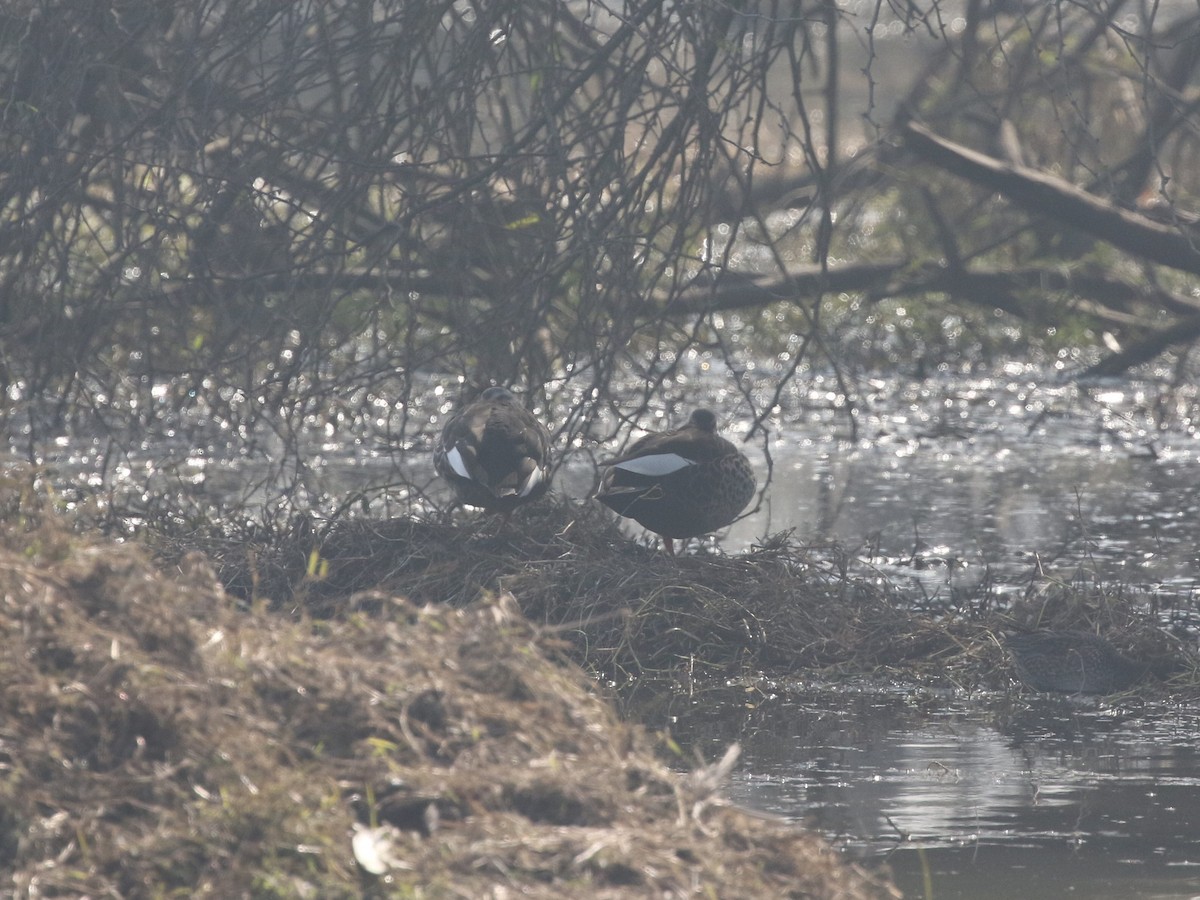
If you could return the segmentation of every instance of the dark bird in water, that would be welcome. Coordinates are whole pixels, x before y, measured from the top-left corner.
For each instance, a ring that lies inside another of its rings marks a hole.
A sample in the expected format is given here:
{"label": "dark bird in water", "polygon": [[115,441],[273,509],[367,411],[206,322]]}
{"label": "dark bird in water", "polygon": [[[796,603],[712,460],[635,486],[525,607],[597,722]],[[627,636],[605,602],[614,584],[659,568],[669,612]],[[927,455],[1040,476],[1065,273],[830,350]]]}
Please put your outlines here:
{"label": "dark bird in water", "polygon": [[1038,631],[1007,636],[1004,643],[1011,656],[1017,676],[1027,686],[1037,691],[1104,694],[1128,690],[1150,670],[1151,666],[1124,657],[1105,639],[1092,633],[1076,631]]}
{"label": "dark bird in water", "polygon": [[550,438],[546,428],[504,387],[490,387],[476,400],[460,410],[446,423],[434,454],[435,470],[451,484],[459,500],[464,504],[504,514],[505,522],[517,507],[536,500],[546,493],[550,482],[548,466]]}
{"label": "dark bird in water", "polygon": [[708,409],[696,409],[685,426],[671,431],[648,435],[635,443],[624,455],[599,463],[605,470],[595,498],[622,516],[630,518],[662,537],[669,555],[675,556],[674,540],[703,535],[729,525],[753,498],[757,481],[748,459],[733,444],[716,433],[716,416]]}

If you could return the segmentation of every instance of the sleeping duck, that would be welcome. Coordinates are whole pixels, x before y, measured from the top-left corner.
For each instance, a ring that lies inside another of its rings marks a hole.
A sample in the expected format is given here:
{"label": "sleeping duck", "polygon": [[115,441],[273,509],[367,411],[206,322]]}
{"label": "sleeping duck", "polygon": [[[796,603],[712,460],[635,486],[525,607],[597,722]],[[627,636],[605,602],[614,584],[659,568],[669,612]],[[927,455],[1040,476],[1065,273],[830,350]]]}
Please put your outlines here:
{"label": "sleeping duck", "polygon": [[516,508],[544,496],[549,486],[549,435],[546,428],[504,387],[490,387],[480,397],[460,410],[447,421],[434,452],[435,470],[451,484],[458,499],[464,504],[503,514],[506,522]]}

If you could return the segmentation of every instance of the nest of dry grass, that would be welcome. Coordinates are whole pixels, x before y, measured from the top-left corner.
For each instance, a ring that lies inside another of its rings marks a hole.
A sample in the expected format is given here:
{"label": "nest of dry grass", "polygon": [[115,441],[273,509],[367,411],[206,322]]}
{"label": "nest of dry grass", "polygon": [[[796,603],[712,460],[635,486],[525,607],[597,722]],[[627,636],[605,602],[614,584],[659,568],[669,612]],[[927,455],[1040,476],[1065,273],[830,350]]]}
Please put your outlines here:
{"label": "nest of dry grass", "polygon": [[[510,591],[530,620],[552,627],[573,644],[575,657],[593,670],[614,678],[687,672],[720,676],[764,670],[779,674],[816,668],[872,669],[956,653],[960,638],[925,615],[914,612],[887,587],[847,576],[844,558],[815,560],[783,536],[736,558],[706,551],[676,559],[627,539],[607,513],[593,505],[559,501],[521,510],[507,529],[498,530],[498,519],[476,519],[463,526],[434,520],[341,521],[323,530],[304,520],[256,541],[242,535],[210,539],[203,548],[218,563],[221,578],[231,592],[250,604],[264,602],[279,610],[336,618],[355,605],[351,598],[365,589],[384,589],[420,603],[470,604],[486,591]],[[193,537],[159,546],[169,555],[197,546]]]}
{"label": "nest of dry grass", "polygon": [[[413,897],[588,896],[891,897],[887,883],[844,863],[820,841],[789,826],[750,817],[724,805],[715,792],[726,767],[678,776],[660,761],[644,732],[620,721],[583,672],[563,659],[560,631],[530,623],[506,592],[462,605],[426,605],[445,559],[384,528],[377,537],[397,543],[392,571],[411,571],[422,592],[406,598],[387,587],[343,595],[336,617],[280,616],[261,595],[249,604],[226,593],[207,557],[183,554],[168,575],[139,549],[73,533],[49,515],[11,504],[0,532],[0,630],[6,651],[0,658],[1,865],[18,896],[357,897],[382,894]],[[332,554],[325,579],[301,578],[291,596],[329,604],[338,570]],[[460,571],[458,591],[443,599],[462,599],[484,581],[482,554]],[[360,548],[356,589],[367,584],[368,548]]]}
{"label": "nest of dry grass", "polygon": [[868,580],[849,574],[850,560],[833,547],[815,555],[783,535],[736,557],[701,548],[695,555],[674,559],[625,537],[609,514],[593,504],[559,500],[520,510],[508,528],[500,530],[498,519],[343,521],[324,527],[302,518],[281,529],[215,537],[158,540],[159,551],[175,558],[200,545],[218,565],[222,582],[247,604],[266,604],[277,611],[337,619],[352,610],[368,611],[363,590],[384,590],[420,603],[471,604],[486,592],[507,591],[516,597],[526,617],[567,640],[572,657],[595,673],[619,681],[646,677],[727,679],[765,674],[774,679],[812,673],[899,676],[930,685],[995,688],[1010,683],[1010,668],[999,637],[1005,631],[1055,627],[1100,631],[1133,656],[1171,657],[1175,672],[1194,671],[1193,656],[1160,632],[1153,612],[1135,598],[1089,582],[1031,581],[1024,600],[1001,612],[985,601],[970,601],[956,611],[924,612],[883,579]]}

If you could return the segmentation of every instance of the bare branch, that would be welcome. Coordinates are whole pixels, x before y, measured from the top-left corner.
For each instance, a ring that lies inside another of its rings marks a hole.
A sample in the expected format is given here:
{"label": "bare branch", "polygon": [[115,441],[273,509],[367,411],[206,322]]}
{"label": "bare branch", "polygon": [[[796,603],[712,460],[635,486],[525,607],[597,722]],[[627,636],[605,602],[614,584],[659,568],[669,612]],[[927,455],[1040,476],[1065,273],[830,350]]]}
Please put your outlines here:
{"label": "bare branch", "polygon": [[1063,180],[1034,169],[1012,165],[942,138],[911,119],[902,126],[906,146],[922,160],[983,187],[1000,193],[1029,212],[1049,217],[1105,240],[1132,254],[1179,270],[1200,274],[1200,250],[1196,242],[1197,235],[1184,232],[1134,212],[1120,208]]}

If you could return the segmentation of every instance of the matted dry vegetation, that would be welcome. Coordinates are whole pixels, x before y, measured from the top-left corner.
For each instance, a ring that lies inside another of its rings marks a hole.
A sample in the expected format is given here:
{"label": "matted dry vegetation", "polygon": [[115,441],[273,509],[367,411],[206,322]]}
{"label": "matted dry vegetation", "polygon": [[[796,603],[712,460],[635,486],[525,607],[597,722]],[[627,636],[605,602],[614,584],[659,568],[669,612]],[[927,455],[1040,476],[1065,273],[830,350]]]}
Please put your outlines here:
{"label": "matted dry vegetation", "polygon": [[[486,591],[511,592],[529,620],[567,640],[572,657],[596,674],[619,681],[651,675],[672,678],[788,677],[797,674],[885,674],[949,686],[996,688],[1009,684],[1009,667],[998,636],[1011,629],[1080,628],[1105,632],[1124,651],[1145,658],[1167,658],[1177,672],[1193,668],[1194,659],[1158,629],[1151,609],[1135,597],[1085,579],[1064,582],[1043,574],[1032,576],[1022,599],[1002,610],[983,596],[937,613],[922,612],[886,579],[855,577],[845,552],[838,547],[804,548],[783,534],[735,557],[700,547],[695,554],[675,559],[629,539],[598,505],[557,498],[520,511],[505,530],[496,518],[344,520],[323,528],[303,518],[283,531],[264,532],[259,525],[234,536],[159,539],[159,550],[169,558],[200,546],[216,562],[226,587],[249,604],[262,603],[282,612],[337,618],[366,602],[358,592],[383,589],[419,603],[470,604]],[[1173,689],[1200,692],[1190,681]]]}
{"label": "matted dry vegetation", "polygon": [[[644,731],[621,721],[581,669],[565,659],[561,631],[530,623],[507,592],[477,595],[463,606],[432,602],[432,572],[451,563],[425,548],[408,598],[386,587],[344,596],[335,616],[288,615],[261,599],[247,604],[224,590],[206,556],[190,551],[166,571],[142,549],[78,533],[10,489],[0,530],[1,634],[0,764],[3,768],[0,861],[17,896],[421,897],[570,896],[883,897],[895,894],[883,879],[846,864],[821,841],[783,823],[758,819],[724,805],[715,791],[725,767],[679,776],[664,765]],[[363,546],[357,562],[334,563],[326,579],[296,584],[330,607],[335,573],[369,583],[373,547]],[[482,562],[458,560],[459,600],[483,582]],[[530,589],[518,576],[529,560],[516,558],[504,587]],[[414,560],[418,551],[394,536],[398,559]],[[690,565],[735,565],[734,561],[695,560]]]}
{"label": "matted dry vegetation", "polygon": [[[537,624],[552,627],[575,645],[577,658],[595,670],[618,677],[688,671],[724,675],[760,668],[781,672],[837,665],[885,665],[956,650],[954,636],[903,606],[888,588],[850,577],[837,561],[813,560],[783,536],[746,554],[730,556],[704,551],[675,559],[622,535],[613,517],[594,505],[561,499],[521,510],[508,528],[500,529],[498,518],[465,518],[464,523],[403,518],[385,521],[345,520],[321,532],[306,520],[293,525],[289,534],[211,539],[203,543],[228,588],[248,603],[263,602],[284,611],[304,610],[318,617],[340,616],[358,591],[383,588],[418,602],[471,603],[484,591],[506,590],[516,597],[524,613]],[[174,538],[163,550],[168,555],[199,544],[193,533],[184,543]]]}

